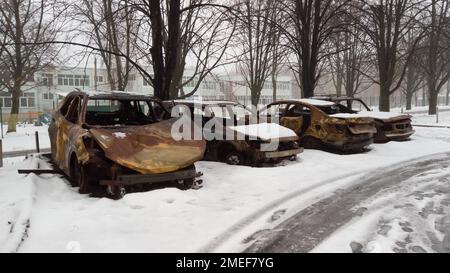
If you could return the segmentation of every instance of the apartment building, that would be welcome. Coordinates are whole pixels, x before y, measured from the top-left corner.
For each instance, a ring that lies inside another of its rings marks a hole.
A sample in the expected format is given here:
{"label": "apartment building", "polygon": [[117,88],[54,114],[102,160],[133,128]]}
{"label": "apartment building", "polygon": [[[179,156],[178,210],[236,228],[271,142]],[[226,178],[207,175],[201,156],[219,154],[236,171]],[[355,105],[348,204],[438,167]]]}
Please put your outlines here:
{"label": "apartment building", "polygon": [[[23,94],[20,100],[20,107],[19,120],[33,120],[43,113],[50,113],[67,94],[75,89],[86,90],[100,90],[107,91],[111,90],[111,86],[108,80],[106,69],[102,68],[95,69],[91,68],[72,68],[61,66],[56,66],[37,73],[30,80],[22,89]],[[190,99],[215,100],[231,100],[246,104],[250,104],[250,90],[245,86],[243,77],[239,75],[234,75],[230,76],[208,77],[202,81],[197,92],[190,97]],[[150,85],[138,72],[132,71],[129,76],[129,80],[126,91],[135,92],[149,95],[153,95],[153,89]],[[279,99],[284,99],[291,98],[296,85],[292,78],[288,76],[279,76],[277,84],[277,94]],[[12,99],[9,93],[0,91],[0,105],[4,121],[8,120],[12,104]],[[183,91],[186,95],[193,91],[198,82],[198,78],[193,78],[194,70],[187,69],[183,80],[188,83],[183,87]],[[260,103],[265,104],[272,102],[273,93],[272,81],[265,83],[262,91]]]}

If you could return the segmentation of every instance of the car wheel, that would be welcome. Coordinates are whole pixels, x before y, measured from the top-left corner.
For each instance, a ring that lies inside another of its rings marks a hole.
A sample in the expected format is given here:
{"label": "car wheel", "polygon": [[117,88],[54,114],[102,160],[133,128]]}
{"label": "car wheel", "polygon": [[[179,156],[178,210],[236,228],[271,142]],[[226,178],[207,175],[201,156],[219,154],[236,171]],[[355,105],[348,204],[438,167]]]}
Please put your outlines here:
{"label": "car wheel", "polygon": [[90,192],[89,189],[89,179],[88,174],[86,168],[86,166],[82,165],[80,165],[79,172],[80,173],[79,178],[78,187],[79,185],[79,193],[84,194],[86,194]]}
{"label": "car wheel", "polygon": [[301,142],[302,145],[301,146],[307,149],[321,149],[323,146],[322,141],[319,140],[319,139],[309,136],[307,136],[303,138]]}
{"label": "car wheel", "polygon": [[239,165],[243,163],[243,161],[242,157],[240,153],[236,151],[230,151],[225,157],[225,162],[230,165]]}
{"label": "car wheel", "polygon": [[121,199],[125,196],[126,192],[126,191],[125,187],[121,186],[113,186],[109,185],[106,189],[107,196],[112,199],[117,200]]}
{"label": "car wheel", "polygon": [[87,167],[79,164],[77,159],[73,158],[71,165],[70,179],[71,181],[72,186],[78,186],[79,188],[79,193],[84,194],[89,193],[89,180],[86,168]]}
{"label": "car wheel", "polygon": [[191,178],[193,179],[185,179],[178,182],[178,188],[182,190],[188,190],[192,188],[195,182],[195,178]]}

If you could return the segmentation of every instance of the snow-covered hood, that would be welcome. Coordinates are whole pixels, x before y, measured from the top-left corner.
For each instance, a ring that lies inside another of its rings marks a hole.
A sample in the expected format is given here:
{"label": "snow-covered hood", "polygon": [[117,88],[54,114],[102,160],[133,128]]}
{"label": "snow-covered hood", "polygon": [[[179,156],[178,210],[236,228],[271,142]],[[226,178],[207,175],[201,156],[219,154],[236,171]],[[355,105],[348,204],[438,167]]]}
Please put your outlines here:
{"label": "snow-covered hood", "polygon": [[398,121],[396,120],[410,119],[411,117],[411,115],[407,114],[403,114],[388,112],[384,112],[366,111],[362,111],[364,112],[359,112],[359,114],[368,117],[375,119],[381,120],[385,122]]}
{"label": "snow-covered hood", "polygon": [[409,119],[411,118],[411,116],[407,114],[403,114],[388,112],[377,112],[367,111],[363,111],[356,114],[348,113],[342,113],[331,115],[329,116],[331,117],[343,119],[365,118],[370,118],[384,121],[385,122],[391,122],[400,120]]}
{"label": "snow-covered hood", "polygon": [[263,141],[270,141],[276,139],[288,141],[289,140],[298,140],[298,136],[294,131],[290,129],[275,123],[260,123],[256,124],[245,125],[233,126],[229,126],[230,129],[246,136],[255,138],[259,139]]}
{"label": "snow-covered hood", "polygon": [[341,119],[361,119],[359,118],[365,119],[370,117],[367,115],[360,114],[344,113],[338,113],[340,114],[334,114],[329,116],[331,117]]}

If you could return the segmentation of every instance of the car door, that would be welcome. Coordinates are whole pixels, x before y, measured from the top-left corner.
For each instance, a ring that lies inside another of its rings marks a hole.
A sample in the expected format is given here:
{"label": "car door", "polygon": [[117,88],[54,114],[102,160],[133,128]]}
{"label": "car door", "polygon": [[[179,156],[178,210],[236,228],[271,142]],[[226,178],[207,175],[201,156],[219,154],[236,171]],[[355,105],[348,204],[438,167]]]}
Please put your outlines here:
{"label": "car door", "polygon": [[60,130],[61,126],[64,122],[64,116],[66,115],[72,101],[74,97],[66,97],[59,108],[53,113],[52,119],[48,129],[49,133],[49,136],[51,144],[51,150],[53,162],[60,168],[60,159],[64,157],[62,157],[63,150],[61,147],[61,143],[60,138],[61,140]]}
{"label": "car door", "polygon": [[304,121],[303,116],[303,105],[299,104],[290,104],[286,107],[285,112],[280,119],[280,124],[285,127],[289,128],[295,132],[298,134],[296,135],[301,135],[301,134],[303,130]]}
{"label": "car door", "polygon": [[70,151],[74,144],[73,142],[74,136],[71,136],[70,132],[77,124],[79,118],[81,106],[81,97],[75,96],[68,99],[68,104],[63,106],[60,113],[58,117],[55,121],[55,126],[57,129],[55,140],[55,152],[54,159],[59,168],[66,172],[68,175],[69,169]]}

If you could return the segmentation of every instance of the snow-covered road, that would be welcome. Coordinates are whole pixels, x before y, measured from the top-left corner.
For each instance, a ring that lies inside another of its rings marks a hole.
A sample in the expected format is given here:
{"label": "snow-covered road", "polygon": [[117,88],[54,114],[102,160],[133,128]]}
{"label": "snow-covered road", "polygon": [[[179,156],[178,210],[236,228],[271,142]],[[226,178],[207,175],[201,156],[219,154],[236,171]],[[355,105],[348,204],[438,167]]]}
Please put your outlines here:
{"label": "snow-covered road", "polygon": [[385,168],[376,170],[354,181],[354,185],[342,190],[336,191],[332,196],[323,199],[298,213],[272,229],[260,231],[249,237],[248,241],[252,243],[245,251],[250,252],[308,252],[312,250],[319,252],[364,252],[432,252],[450,252],[450,153],[444,153],[402,163],[390,168]]}
{"label": "snow-covered road", "polygon": [[[339,155],[307,149],[296,162],[285,162],[278,167],[268,168],[255,168],[240,166],[231,166],[215,162],[199,162],[196,167],[204,173],[204,187],[198,190],[181,191],[174,188],[168,188],[146,192],[128,194],[121,200],[115,201],[103,198],[92,198],[78,193],[76,188],[72,188],[65,179],[57,175],[17,175],[17,168],[31,168],[37,164],[44,168],[46,163],[38,159],[9,158],[5,160],[5,167],[0,169],[0,252],[68,252],[72,251],[93,252],[195,252],[199,251],[220,252],[240,252],[252,244],[251,235],[261,230],[271,229],[308,207],[333,195],[337,191],[345,192],[358,181],[364,186],[365,177],[377,170],[394,170],[402,162],[421,159],[434,154],[450,152],[450,130],[434,128],[416,128],[417,132],[413,136],[411,141],[372,145],[370,152],[353,155]],[[362,245],[362,251],[371,251],[371,247],[380,244],[379,249],[392,249],[391,245],[384,244],[383,237],[366,237],[371,234],[371,228],[361,228],[358,236],[353,236],[351,240]],[[340,243],[333,240],[335,232],[326,240],[313,251],[350,251],[349,242]],[[346,231],[346,227],[355,234],[351,224],[362,216],[341,224],[337,232]],[[390,194],[381,191],[373,197],[375,202]],[[395,222],[397,218],[393,217],[389,224],[392,228],[387,238],[396,230]],[[16,150],[20,144],[10,139],[9,143],[14,146],[8,150]],[[449,114],[440,116],[443,122],[450,122]],[[371,205],[362,205],[368,209],[364,215],[371,215]],[[442,234],[437,233],[437,242],[445,241]],[[439,251],[434,248],[422,247],[427,251]],[[429,117],[418,117],[414,120],[419,122]],[[442,200],[433,199],[434,205]],[[432,197],[440,199],[440,194]]]}

